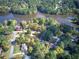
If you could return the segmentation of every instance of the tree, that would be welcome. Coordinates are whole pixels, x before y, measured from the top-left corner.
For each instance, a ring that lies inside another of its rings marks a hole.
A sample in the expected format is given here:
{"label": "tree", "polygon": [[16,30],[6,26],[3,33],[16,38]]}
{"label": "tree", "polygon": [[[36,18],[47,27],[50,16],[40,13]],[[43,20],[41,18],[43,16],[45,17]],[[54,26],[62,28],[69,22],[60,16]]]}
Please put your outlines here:
{"label": "tree", "polygon": [[26,39],[24,34],[21,34],[19,38],[16,39],[18,40],[16,40],[18,44],[21,44],[26,42]]}
{"label": "tree", "polygon": [[1,23],[0,25],[0,34],[3,33],[3,27],[4,27]]}
{"label": "tree", "polygon": [[37,30],[35,31],[39,30],[40,26],[36,23],[34,23],[28,26],[33,30]]}
{"label": "tree", "polygon": [[29,46],[32,46],[30,45],[34,42],[30,42],[32,41],[30,36],[28,34],[24,33],[20,34],[20,35],[17,39],[16,41],[18,45],[19,44],[25,43]]}
{"label": "tree", "polygon": [[54,36],[60,36],[62,34],[60,30],[60,27],[54,25],[50,25],[47,29],[51,31],[52,32]]}
{"label": "tree", "polygon": [[17,21],[13,19],[14,20],[11,20],[7,21],[7,25],[10,26],[15,26],[17,22]]}
{"label": "tree", "polygon": [[22,28],[23,29],[27,28],[26,27],[26,22],[25,21],[21,21],[20,24],[20,25]]}
{"label": "tree", "polygon": [[33,49],[30,45],[28,49],[28,54],[31,54],[33,50]]}
{"label": "tree", "polygon": [[33,21],[33,23],[38,23],[39,22],[37,18],[34,18]]}
{"label": "tree", "polygon": [[5,26],[4,30],[4,34],[12,34],[12,33],[14,29],[14,27],[13,26],[9,26],[6,28]]}
{"label": "tree", "polygon": [[27,29],[27,34],[31,34],[31,29]]}
{"label": "tree", "polygon": [[50,36],[52,32],[49,30],[47,30],[44,32],[45,34],[43,37],[44,40],[49,41]]}
{"label": "tree", "polygon": [[61,36],[60,37],[61,41],[63,42],[65,47],[69,46],[70,44],[71,46],[72,40],[72,39],[70,35],[66,34],[65,34]]}
{"label": "tree", "polygon": [[36,44],[34,46],[31,57],[33,59],[44,59],[45,57],[45,53],[46,55],[49,51],[49,48],[46,47],[44,43],[42,43],[38,40],[36,40]]}
{"label": "tree", "polygon": [[45,18],[39,18],[39,24],[45,24],[46,20]]}
{"label": "tree", "polygon": [[46,30],[46,26],[44,25],[45,24],[41,25],[41,32],[45,31]]}
{"label": "tree", "polygon": [[58,47],[59,46],[64,49],[65,48],[64,43],[63,41],[62,41],[58,43]]}
{"label": "tree", "polygon": [[55,52],[57,55],[62,54],[64,53],[64,49],[58,46],[57,47],[55,50]]}
{"label": "tree", "polygon": [[73,29],[73,28],[67,25],[61,25],[61,31],[65,32],[63,33],[68,33],[69,32],[70,33]]}
{"label": "tree", "polygon": [[64,53],[56,56],[58,57],[56,58],[63,59],[73,59],[71,57],[71,53],[70,55],[68,51],[64,51]]}
{"label": "tree", "polygon": [[3,51],[7,51],[9,48],[9,43],[5,36],[4,35],[0,35],[0,46],[2,47]]}
{"label": "tree", "polygon": [[51,50],[46,54],[45,59],[58,59],[56,57],[56,53],[53,51]]}

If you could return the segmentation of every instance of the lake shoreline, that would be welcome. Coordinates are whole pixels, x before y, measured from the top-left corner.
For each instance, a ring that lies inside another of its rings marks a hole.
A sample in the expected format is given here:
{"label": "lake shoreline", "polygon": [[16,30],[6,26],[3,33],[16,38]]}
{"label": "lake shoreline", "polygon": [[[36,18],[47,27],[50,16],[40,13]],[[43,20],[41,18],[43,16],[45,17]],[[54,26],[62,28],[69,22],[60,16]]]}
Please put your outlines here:
{"label": "lake shoreline", "polygon": [[[5,14],[7,15],[0,16],[0,23],[2,23],[6,20],[10,20],[14,19],[18,22],[25,21],[30,21],[34,18],[49,18],[49,17],[53,19],[56,19],[59,23],[63,24],[67,24],[72,26],[72,25],[69,21],[69,20],[74,18],[74,15],[53,15],[45,14],[38,12],[36,14],[26,15],[20,15],[11,13]],[[74,25],[73,24],[73,26],[74,26]]]}

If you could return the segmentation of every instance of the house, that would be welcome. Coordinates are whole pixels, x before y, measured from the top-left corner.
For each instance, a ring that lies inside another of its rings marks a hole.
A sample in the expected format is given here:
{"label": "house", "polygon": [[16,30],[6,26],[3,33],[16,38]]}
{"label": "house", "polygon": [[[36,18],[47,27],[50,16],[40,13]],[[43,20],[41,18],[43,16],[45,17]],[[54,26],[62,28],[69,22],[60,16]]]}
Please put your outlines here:
{"label": "house", "polygon": [[17,25],[15,27],[15,31],[21,31],[22,30],[21,26]]}

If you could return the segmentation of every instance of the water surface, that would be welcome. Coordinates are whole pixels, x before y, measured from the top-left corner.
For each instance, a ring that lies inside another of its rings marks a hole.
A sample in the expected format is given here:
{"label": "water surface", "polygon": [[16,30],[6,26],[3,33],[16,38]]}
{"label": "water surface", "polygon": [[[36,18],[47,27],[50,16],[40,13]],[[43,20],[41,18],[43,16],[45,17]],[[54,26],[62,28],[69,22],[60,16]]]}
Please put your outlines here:
{"label": "water surface", "polygon": [[59,23],[64,24],[71,26],[75,26],[73,24],[69,22],[70,20],[70,19],[74,18],[70,15],[71,16],[65,15],[51,15],[45,14],[38,12],[36,14],[28,15],[19,15],[10,13],[6,15],[1,15],[0,17],[0,21],[1,23],[5,21],[6,20],[15,19],[19,22],[23,20],[27,21],[31,20],[36,17],[37,18],[38,18],[47,17],[45,18],[51,17],[57,20]]}

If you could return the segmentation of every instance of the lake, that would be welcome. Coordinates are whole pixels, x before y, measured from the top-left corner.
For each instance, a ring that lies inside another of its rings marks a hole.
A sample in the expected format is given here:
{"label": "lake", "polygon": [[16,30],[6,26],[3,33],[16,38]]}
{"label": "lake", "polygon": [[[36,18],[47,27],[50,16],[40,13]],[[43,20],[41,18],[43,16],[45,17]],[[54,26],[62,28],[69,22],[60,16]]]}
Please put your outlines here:
{"label": "lake", "polygon": [[43,14],[38,12],[38,13],[31,15],[22,15],[14,14],[10,13],[5,15],[0,15],[0,21],[1,23],[5,21],[5,20],[16,19],[18,22],[23,20],[27,21],[31,20],[36,17],[39,18],[45,17]]}
{"label": "lake", "polygon": [[31,20],[36,17],[37,18],[38,18],[47,17],[45,18],[51,17],[57,20],[59,23],[64,24],[71,26],[75,26],[73,24],[69,22],[71,18],[72,20],[73,16],[69,15],[70,16],[64,15],[51,15],[45,14],[38,12],[36,14],[30,15],[19,15],[10,13],[5,15],[1,15],[0,18],[0,22],[2,23],[6,20],[15,19],[19,22],[23,20],[27,21]]}

